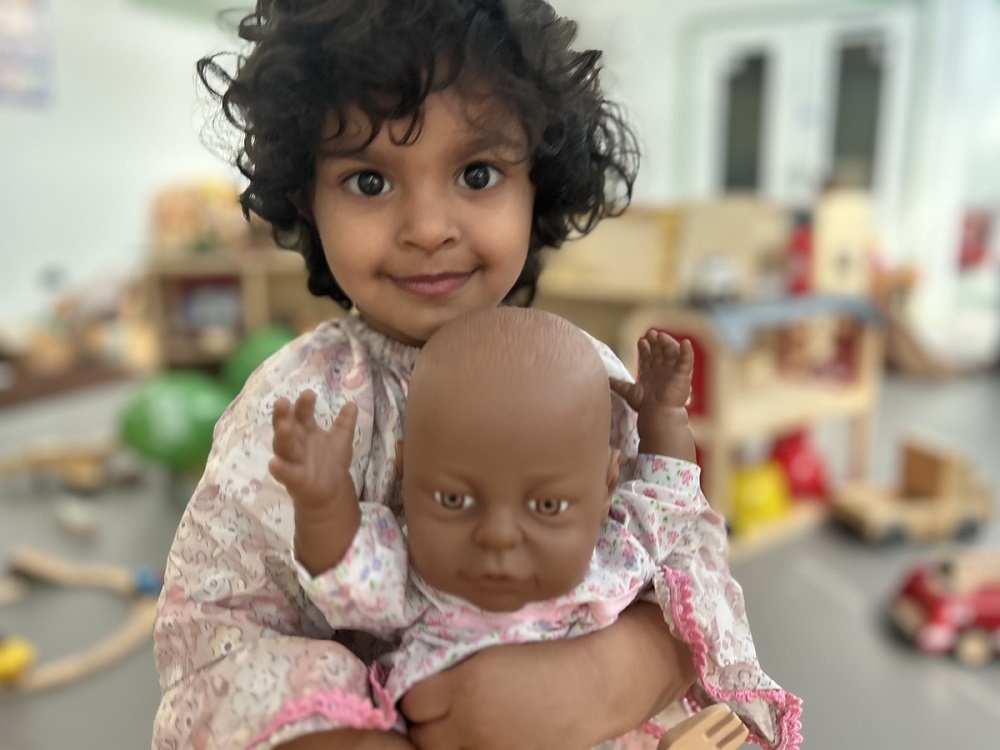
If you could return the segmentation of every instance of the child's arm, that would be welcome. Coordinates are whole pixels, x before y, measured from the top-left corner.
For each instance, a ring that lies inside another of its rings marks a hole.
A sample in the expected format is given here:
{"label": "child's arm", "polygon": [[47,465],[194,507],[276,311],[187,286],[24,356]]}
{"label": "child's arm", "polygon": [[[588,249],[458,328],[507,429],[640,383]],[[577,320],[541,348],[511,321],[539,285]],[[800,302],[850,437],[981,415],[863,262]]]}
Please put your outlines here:
{"label": "child's arm", "polygon": [[610,379],[612,389],[626,401],[637,413],[637,426],[640,452],[678,458],[692,463],[696,462],[695,446],[688,419],[686,404],[690,395],[694,356],[690,341],[686,339],[679,343],[663,331],[650,330],[638,341],[639,363],[638,379],[635,383],[615,378]]}
{"label": "child's arm", "polygon": [[403,711],[414,724],[409,737],[420,750],[457,747],[474,747],[478,750],[551,750],[586,750],[602,742],[627,734],[684,694],[693,682],[692,660],[687,648],[670,635],[658,606],[639,601],[627,609],[614,624],[602,630],[576,638],[487,649],[413,687],[402,700]]}
{"label": "child's arm", "polygon": [[347,403],[341,408],[329,430],[322,429],[315,421],[314,413],[316,394],[308,389],[298,397],[293,405],[284,397],[275,402],[272,419],[274,430],[273,444],[274,456],[268,464],[273,477],[286,487],[294,503],[296,556],[311,575],[317,576],[340,563],[359,527],[361,516],[356,492],[349,472],[353,453],[353,438],[358,413],[356,404]]}

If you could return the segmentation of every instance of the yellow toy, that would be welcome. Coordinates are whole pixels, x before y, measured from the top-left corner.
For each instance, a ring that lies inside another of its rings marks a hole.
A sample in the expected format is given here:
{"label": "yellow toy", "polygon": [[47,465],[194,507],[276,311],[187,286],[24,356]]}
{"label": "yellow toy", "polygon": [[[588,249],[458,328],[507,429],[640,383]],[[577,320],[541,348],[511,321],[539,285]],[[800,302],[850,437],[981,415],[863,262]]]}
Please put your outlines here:
{"label": "yellow toy", "polygon": [[79,652],[35,666],[35,648],[25,640],[11,637],[0,640],[0,695],[7,693],[24,694],[57,687],[83,678],[112,664],[143,645],[151,635],[157,596],[163,580],[159,574],[141,567],[132,570],[123,567],[66,561],[35,549],[25,547],[14,550],[9,557],[12,574],[20,579],[43,582],[73,588],[94,588],[112,592],[128,599],[131,603],[130,613],[119,629],[96,644]]}
{"label": "yellow toy", "polygon": [[18,637],[1,637],[0,642],[0,685],[19,679],[36,660],[37,654],[31,643]]}
{"label": "yellow toy", "polygon": [[770,460],[762,464],[741,469],[734,473],[732,480],[732,496],[733,509],[731,518],[732,532],[737,535],[744,534],[749,530],[762,524],[783,518],[789,511],[791,504],[791,494],[784,471],[778,461]]}

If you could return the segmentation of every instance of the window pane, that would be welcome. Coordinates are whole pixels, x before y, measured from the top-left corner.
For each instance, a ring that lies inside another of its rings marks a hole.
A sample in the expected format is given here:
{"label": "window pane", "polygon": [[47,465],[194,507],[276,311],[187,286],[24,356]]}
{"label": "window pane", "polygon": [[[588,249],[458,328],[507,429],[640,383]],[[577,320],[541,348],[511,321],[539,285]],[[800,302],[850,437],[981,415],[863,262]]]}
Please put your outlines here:
{"label": "window pane", "polygon": [[883,42],[877,39],[849,42],[841,47],[840,55],[832,167],[832,176],[835,183],[844,187],[872,188],[876,154],[881,92],[883,81]]}
{"label": "window pane", "polygon": [[767,59],[763,53],[753,53],[742,58],[731,74],[727,86],[724,177],[723,186],[725,190],[756,190],[760,183],[764,103],[767,68]]}

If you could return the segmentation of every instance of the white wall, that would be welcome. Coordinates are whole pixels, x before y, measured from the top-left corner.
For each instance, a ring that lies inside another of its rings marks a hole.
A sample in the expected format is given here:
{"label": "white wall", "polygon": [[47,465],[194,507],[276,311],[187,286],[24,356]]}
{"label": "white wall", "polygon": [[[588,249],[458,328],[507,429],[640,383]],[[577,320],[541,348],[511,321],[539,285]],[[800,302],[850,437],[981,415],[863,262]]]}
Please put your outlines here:
{"label": "white wall", "polygon": [[210,22],[143,8],[127,0],[48,0],[54,65],[54,90],[48,105],[26,106],[0,100],[0,321],[9,321],[43,313],[50,300],[39,278],[47,268],[63,269],[69,286],[88,284],[141,267],[146,257],[146,221],[150,197],[166,183],[201,175],[230,174],[231,170],[199,143],[193,65],[199,56],[224,47],[228,38]]}

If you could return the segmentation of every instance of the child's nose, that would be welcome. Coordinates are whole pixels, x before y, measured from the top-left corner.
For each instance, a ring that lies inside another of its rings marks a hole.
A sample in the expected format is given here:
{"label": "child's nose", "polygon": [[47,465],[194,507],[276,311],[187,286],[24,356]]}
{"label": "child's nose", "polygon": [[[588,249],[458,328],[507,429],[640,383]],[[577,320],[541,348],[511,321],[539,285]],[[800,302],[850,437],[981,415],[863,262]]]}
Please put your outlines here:
{"label": "child's nose", "polygon": [[460,236],[456,202],[443,192],[433,189],[422,189],[414,191],[403,199],[399,238],[402,245],[430,253],[443,249],[457,242]]}

